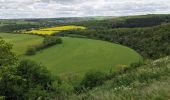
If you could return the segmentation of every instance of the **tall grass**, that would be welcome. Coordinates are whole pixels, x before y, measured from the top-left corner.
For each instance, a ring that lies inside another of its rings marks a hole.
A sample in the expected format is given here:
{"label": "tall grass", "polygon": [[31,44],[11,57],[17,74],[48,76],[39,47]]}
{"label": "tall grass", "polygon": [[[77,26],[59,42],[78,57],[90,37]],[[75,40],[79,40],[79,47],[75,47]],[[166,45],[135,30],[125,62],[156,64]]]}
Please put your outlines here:
{"label": "tall grass", "polygon": [[116,75],[112,80],[108,81],[103,85],[95,88],[92,90],[88,92],[77,95],[74,95],[74,94],[71,96],[70,97],[71,100],[168,100],[170,97],[170,57],[165,57],[167,58],[162,58],[149,63],[146,65],[144,65],[135,69],[131,69],[130,71]]}

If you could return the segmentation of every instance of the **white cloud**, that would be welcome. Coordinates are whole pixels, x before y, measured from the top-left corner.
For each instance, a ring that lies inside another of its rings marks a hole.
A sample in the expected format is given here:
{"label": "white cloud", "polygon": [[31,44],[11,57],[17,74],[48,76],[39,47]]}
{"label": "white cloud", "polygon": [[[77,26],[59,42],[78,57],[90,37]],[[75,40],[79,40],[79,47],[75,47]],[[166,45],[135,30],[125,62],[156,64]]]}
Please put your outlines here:
{"label": "white cloud", "polygon": [[0,18],[37,18],[42,17],[40,18],[49,17],[55,17],[84,16],[112,16],[131,15],[139,14],[158,13],[169,13],[170,11],[170,0],[0,0]]}

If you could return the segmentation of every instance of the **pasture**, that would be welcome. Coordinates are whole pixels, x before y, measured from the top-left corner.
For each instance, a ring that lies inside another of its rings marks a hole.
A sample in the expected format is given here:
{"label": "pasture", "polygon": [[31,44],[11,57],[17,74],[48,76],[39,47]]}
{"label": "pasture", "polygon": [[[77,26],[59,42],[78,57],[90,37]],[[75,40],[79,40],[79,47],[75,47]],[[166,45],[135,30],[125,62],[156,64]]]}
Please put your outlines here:
{"label": "pasture", "polygon": [[112,68],[114,70],[120,69],[117,67],[126,66],[127,66],[132,63],[137,62],[141,60],[141,56],[133,50],[127,47],[98,40],[84,39],[78,38],[74,38],[62,37],[63,43],[59,45],[54,46],[50,48],[43,50],[35,55],[33,56],[26,57],[26,58],[31,59],[48,67],[48,68],[52,73],[54,75],[58,75],[58,74],[62,75],[69,74],[69,75],[73,73],[76,74],[83,74],[89,71],[89,70],[93,70],[104,71],[104,72],[108,71]]}
{"label": "pasture", "polygon": [[85,27],[79,26],[73,26],[69,25],[71,26],[61,26],[49,28],[45,28],[41,29],[28,31],[22,33],[29,33],[33,34],[46,35],[51,35],[60,31],[72,30],[77,29],[87,29]]}
{"label": "pasture", "polygon": [[53,46],[49,48],[43,50],[39,52],[37,52],[37,54],[33,56],[25,56],[24,54],[28,47],[34,45],[42,43],[43,39],[41,36],[22,34],[18,34],[0,33],[0,37],[2,37],[8,42],[12,44],[13,44],[13,51],[18,55],[22,55],[22,58],[30,59],[45,66],[50,70],[53,75],[69,75],[73,73],[76,74],[82,75],[90,70],[95,70],[99,71],[108,72],[111,68],[114,72],[115,71],[121,68],[118,67],[124,67],[129,65],[132,63],[137,62],[142,59],[140,55],[138,53],[131,49],[127,47],[103,41],[97,40],[78,38],[76,38],[62,37],[63,43],[58,45]]}
{"label": "pasture", "polygon": [[43,39],[42,37],[33,35],[23,34],[19,34],[5,33],[0,33],[0,37],[1,37],[6,41],[12,44],[13,44],[13,53],[14,51],[17,55],[21,55],[25,54],[26,51],[28,47],[34,45],[34,44],[37,45],[41,43],[42,43]]}

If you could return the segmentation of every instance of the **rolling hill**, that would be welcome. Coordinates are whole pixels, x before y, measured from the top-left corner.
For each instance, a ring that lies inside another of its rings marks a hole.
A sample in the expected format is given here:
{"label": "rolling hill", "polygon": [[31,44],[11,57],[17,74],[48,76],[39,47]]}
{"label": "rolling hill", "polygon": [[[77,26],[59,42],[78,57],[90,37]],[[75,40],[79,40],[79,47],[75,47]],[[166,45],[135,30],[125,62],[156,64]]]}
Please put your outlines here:
{"label": "rolling hill", "polygon": [[39,36],[32,35],[22,34],[16,34],[4,33],[0,33],[0,37],[1,37],[6,41],[12,44],[13,44],[13,52],[14,52],[18,55],[23,55],[26,51],[28,47],[33,45],[34,44],[40,44],[43,40],[43,38]]}
{"label": "rolling hill", "polygon": [[31,59],[42,64],[43,65],[48,66],[48,68],[52,73],[53,75],[62,74],[80,73],[84,73],[90,70],[108,71],[112,67],[113,70],[117,70],[115,66],[126,66],[132,63],[137,62],[141,60],[141,56],[133,50],[127,47],[126,47],[119,45],[97,40],[74,38],[63,37],[63,44],[57,45],[50,48],[44,50],[33,56],[27,57],[25,58]]}
{"label": "rolling hill", "polygon": [[98,40],[86,39],[80,38],[76,38],[62,37],[63,43],[46,49],[39,52],[36,55],[32,56],[27,56],[23,55],[29,46],[37,44],[40,44],[43,40],[43,38],[39,36],[33,35],[21,34],[17,34],[1,33],[0,36],[4,38],[5,40],[14,45],[13,47],[13,51],[17,53],[18,55],[22,55],[23,58],[30,59],[39,63],[45,66],[51,71],[53,75],[62,75],[76,73],[83,74],[89,71],[90,70],[95,70],[107,72],[111,69],[114,70],[118,70],[119,68],[120,67],[127,66],[132,63],[137,62],[142,59],[141,58],[141,57],[138,53],[131,49],[127,47],[116,44],[111,43]]}

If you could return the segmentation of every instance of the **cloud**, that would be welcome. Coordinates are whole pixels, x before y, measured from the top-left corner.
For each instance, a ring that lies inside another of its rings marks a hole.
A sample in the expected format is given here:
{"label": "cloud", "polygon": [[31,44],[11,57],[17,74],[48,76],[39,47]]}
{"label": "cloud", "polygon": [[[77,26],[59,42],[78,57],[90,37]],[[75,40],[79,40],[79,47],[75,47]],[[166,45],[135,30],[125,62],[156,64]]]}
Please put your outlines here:
{"label": "cloud", "polygon": [[60,17],[71,17],[76,16],[74,17],[83,16],[114,16],[131,15],[142,14],[161,13],[169,13],[170,11],[170,0],[0,0],[0,18],[41,18]]}

